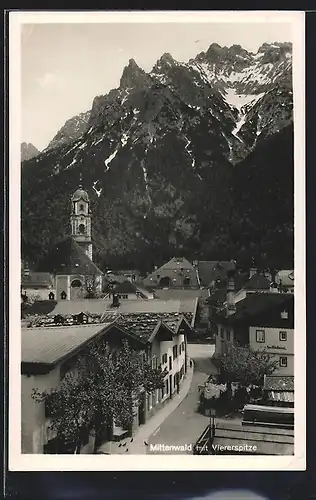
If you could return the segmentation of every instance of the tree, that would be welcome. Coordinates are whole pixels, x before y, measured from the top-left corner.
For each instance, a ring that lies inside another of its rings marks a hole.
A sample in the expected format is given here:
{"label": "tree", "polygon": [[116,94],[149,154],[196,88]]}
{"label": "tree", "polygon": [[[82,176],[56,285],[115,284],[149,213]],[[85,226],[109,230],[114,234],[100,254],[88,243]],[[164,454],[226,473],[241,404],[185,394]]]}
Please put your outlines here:
{"label": "tree", "polygon": [[91,275],[93,276],[85,276],[84,284],[85,294],[85,298],[90,299],[97,298],[99,294],[97,283],[97,279],[96,275]]}
{"label": "tree", "polygon": [[115,351],[111,351],[106,343],[99,343],[93,342],[77,360],[72,370],[68,371],[61,382],[60,387],[50,393],[33,390],[33,397],[36,401],[45,403],[50,413],[51,422],[50,427],[64,443],[72,443],[75,453],[80,453],[84,432],[93,431],[97,441],[104,426],[116,424],[130,430],[140,402],[141,393],[145,390],[148,394],[163,387],[166,373],[159,368],[154,370],[144,359],[144,353],[132,349],[125,340],[122,347]]}
{"label": "tree", "polygon": [[274,372],[278,365],[278,361],[270,354],[263,350],[259,351],[256,351],[248,347],[233,346],[228,351],[228,352],[218,357],[217,360],[222,381],[230,384],[233,382],[238,382],[241,386],[245,387],[252,384],[255,385],[261,385],[263,382],[264,375],[270,375]]}

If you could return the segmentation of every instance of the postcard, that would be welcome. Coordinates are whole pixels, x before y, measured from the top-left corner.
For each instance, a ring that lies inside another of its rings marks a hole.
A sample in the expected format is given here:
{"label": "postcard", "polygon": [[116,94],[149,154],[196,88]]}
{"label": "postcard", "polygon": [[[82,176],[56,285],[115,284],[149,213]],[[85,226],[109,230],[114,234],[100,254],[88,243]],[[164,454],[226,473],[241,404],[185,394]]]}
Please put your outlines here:
{"label": "postcard", "polygon": [[305,245],[304,12],[272,11],[41,12],[16,11],[9,14],[9,389],[9,471],[92,470],[302,470],[306,468],[305,300]]}

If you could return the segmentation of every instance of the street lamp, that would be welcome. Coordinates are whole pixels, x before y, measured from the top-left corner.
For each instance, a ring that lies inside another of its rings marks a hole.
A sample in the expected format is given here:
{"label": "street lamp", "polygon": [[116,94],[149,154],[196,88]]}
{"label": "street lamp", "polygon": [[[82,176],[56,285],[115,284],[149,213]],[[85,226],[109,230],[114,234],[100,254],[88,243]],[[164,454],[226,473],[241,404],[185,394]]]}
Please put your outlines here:
{"label": "street lamp", "polygon": [[215,424],[216,410],[213,408],[211,408],[210,411],[209,434],[208,445],[209,454],[210,453],[212,449],[212,445],[215,435]]}

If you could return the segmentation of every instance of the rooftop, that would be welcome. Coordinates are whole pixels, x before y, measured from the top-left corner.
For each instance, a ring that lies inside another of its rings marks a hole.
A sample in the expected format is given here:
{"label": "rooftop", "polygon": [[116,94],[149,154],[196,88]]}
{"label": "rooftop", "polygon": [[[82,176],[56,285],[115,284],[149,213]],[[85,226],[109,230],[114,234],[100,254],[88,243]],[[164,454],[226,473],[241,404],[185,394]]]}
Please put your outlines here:
{"label": "rooftop", "polygon": [[232,261],[197,261],[196,265],[197,267],[199,277],[201,286],[207,287],[211,285],[212,282],[218,279],[222,279],[227,276],[227,272],[235,269],[235,263]]}
{"label": "rooftop", "polygon": [[245,285],[244,288],[247,290],[269,290],[271,285],[271,281],[268,278],[261,274],[254,274]]}
{"label": "rooftop", "polygon": [[[271,319],[275,322],[276,327],[285,325],[287,321],[293,324],[292,329],[294,326],[294,321],[293,317],[294,311],[294,295],[277,293],[253,293],[248,295],[247,295],[245,299],[241,300],[236,303],[236,312],[226,318],[226,313],[226,309],[222,309],[216,316],[219,320],[225,318],[227,323],[246,322],[254,321],[259,319],[264,322],[259,324],[262,326],[269,326]],[[284,308],[288,313],[288,318],[283,319],[279,313]]]}
{"label": "rooftop", "polygon": [[182,315],[178,313],[121,313],[112,311],[114,312],[108,312],[103,316],[103,320],[109,322],[115,321],[116,324],[125,330],[142,340],[147,342],[155,332],[161,322],[175,333],[177,332],[180,325],[184,317],[190,325],[190,315],[189,313]]}
{"label": "rooftop", "polygon": [[99,276],[103,274],[100,270],[85,253],[78,243],[71,237],[68,237],[55,245],[47,255],[43,258],[38,267],[38,271],[46,271],[53,274],[73,275],[95,275]]}
{"label": "rooftop", "polygon": [[52,278],[51,274],[46,272],[35,272],[31,271],[28,275],[24,275],[22,279],[22,283],[21,284],[23,288],[34,287],[49,287],[51,286],[53,281]]}
{"label": "rooftop", "polygon": [[[195,314],[197,299],[191,298],[190,299],[176,300],[164,300],[156,299],[140,301],[132,300],[131,301],[122,299],[118,308],[114,308],[121,313],[188,313]],[[59,314],[64,315],[71,315],[83,312],[101,315],[107,311],[113,311],[112,304],[112,300],[94,299],[86,299],[82,300],[63,300],[59,301],[54,309],[49,314],[54,315]]]}
{"label": "rooftop", "polygon": [[24,363],[35,363],[54,364],[66,357],[92,339],[99,333],[110,325],[110,323],[105,324],[99,324],[49,328],[28,328],[22,329],[21,340],[21,361]]}
{"label": "rooftop", "polygon": [[102,299],[85,299],[81,300],[62,300],[57,303],[55,307],[50,313],[50,315],[54,315],[58,314],[63,315],[71,315],[78,314],[82,312],[86,313],[102,315],[105,311],[107,307],[110,302]]}

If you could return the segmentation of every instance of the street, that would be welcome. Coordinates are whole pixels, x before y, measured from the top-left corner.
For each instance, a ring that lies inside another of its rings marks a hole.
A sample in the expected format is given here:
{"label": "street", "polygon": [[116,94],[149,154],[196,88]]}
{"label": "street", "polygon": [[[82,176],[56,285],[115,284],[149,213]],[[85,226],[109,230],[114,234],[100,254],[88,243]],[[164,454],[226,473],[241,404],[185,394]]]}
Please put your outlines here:
{"label": "street", "polygon": [[[197,412],[199,397],[198,390],[198,386],[204,383],[208,375],[217,371],[212,363],[211,358],[215,349],[215,345],[205,344],[188,344],[188,356],[194,360],[195,368],[191,385],[188,393],[184,400],[150,437],[148,443],[147,453],[152,454],[170,454],[193,453],[193,445],[205,428],[209,421],[208,417],[204,416]],[[183,448],[166,450],[166,446],[182,446]],[[155,449],[151,448],[156,445]]]}

